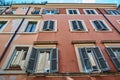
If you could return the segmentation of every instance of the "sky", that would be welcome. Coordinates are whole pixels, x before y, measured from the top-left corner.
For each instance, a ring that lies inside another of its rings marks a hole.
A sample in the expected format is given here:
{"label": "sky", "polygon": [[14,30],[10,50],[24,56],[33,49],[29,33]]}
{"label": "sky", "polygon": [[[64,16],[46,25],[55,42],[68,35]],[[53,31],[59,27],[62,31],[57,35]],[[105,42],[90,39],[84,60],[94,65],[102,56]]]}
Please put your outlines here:
{"label": "sky", "polygon": [[39,3],[43,1],[48,1],[48,3],[113,3],[120,4],[120,0],[5,0],[7,1],[11,1],[15,3],[17,3],[24,2],[22,3],[26,2],[30,3],[34,2],[35,3]]}

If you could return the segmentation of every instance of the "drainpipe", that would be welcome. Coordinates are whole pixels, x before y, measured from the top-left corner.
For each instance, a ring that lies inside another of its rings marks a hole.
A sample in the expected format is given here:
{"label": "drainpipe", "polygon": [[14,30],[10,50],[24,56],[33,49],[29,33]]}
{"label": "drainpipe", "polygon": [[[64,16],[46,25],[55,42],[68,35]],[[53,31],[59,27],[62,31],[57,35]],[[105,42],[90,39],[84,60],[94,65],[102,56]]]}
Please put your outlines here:
{"label": "drainpipe", "polygon": [[118,33],[119,35],[120,33],[120,32],[113,24],[104,14],[100,11],[101,10],[97,8],[97,9],[102,15],[110,24]]}
{"label": "drainpipe", "polygon": [[[6,46],[1,56],[0,57],[0,62],[1,62],[5,54],[10,46],[16,35],[21,26],[25,19],[26,18],[22,18],[22,20],[19,25],[15,32],[13,34],[10,38],[7,45]],[[30,10],[30,7],[29,7],[25,15],[27,15],[29,10]]]}

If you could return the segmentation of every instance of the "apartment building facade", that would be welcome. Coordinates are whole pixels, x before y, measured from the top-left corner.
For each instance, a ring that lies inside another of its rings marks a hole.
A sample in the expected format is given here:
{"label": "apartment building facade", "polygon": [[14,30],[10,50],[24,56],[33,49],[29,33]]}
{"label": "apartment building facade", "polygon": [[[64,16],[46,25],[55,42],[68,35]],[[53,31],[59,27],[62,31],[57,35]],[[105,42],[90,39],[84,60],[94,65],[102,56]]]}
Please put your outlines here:
{"label": "apartment building facade", "polygon": [[119,8],[117,8],[115,4],[88,4],[84,3],[78,4],[67,4],[49,3],[44,5],[38,4],[14,4],[10,6],[1,6],[0,9],[0,66],[0,80],[107,80],[105,79],[114,80],[120,80],[120,72],[119,74],[120,68],[120,12]]}

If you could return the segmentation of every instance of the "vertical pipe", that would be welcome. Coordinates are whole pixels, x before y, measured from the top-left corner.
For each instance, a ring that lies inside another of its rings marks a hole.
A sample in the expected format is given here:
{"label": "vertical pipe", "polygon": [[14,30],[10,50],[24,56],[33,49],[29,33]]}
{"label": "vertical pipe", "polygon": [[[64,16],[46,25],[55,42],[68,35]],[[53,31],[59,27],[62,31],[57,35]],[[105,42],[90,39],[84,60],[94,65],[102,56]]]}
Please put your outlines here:
{"label": "vertical pipe", "polygon": [[[26,18],[22,18],[22,20],[19,25],[15,32],[14,33],[10,38],[10,41],[9,39],[8,43],[5,48],[1,56],[0,57],[0,62],[1,62],[5,54],[10,46],[16,35],[21,26],[25,19]],[[30,7],[29,7],[25,15],[27,15],[29,10],[30,10]]]}
{"label": "vertical pipe", "polygon": [[100,9],[97,8],[97,10],[101,13],[99,14],[103,14],[102,15],[110,24],[118,33],[119,35],[120,33],[120,32],[112,23],[100,10]]}

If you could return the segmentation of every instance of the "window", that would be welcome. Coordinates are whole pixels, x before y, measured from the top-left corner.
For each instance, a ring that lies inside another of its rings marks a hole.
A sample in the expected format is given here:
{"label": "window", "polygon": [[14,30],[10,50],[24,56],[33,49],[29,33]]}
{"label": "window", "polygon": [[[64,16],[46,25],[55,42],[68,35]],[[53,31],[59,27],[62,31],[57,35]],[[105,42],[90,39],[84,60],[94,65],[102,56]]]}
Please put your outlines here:
{"label": "window", "polygon": [[73,20],[71,21],[70,21],[72,29],[72,31],[85,31],[86,30],[83,24],[83,21],[77,20]]}
{"label": "window", "polygon": [[110,70],[109,69],[109,67],[102,53],[98,47],[79,47],[77,48],[79,57],[78,60],[78,62],[80,62],[79,66],[83,68],[79,68],[82,69],[80,71],[84,73],[96,73],[106,71]]}
{"label": "window", "polygon": [[2,14],[6,8],[0,8],[0,14]]}
{"label": "window", "polygon": [[7,22],[8,21],[0,21],[0,31],[2,31],[4,26]]}
{"label": "window", "polygon": [[59,10],[57,9],[43,9],[42,14],[59,14]]}
{"label": "window", "polygon": [[67,14],[79,14],[79,13],[78,9],[67,9]]}
{"label": "window", "polygon": [[107,13],[111,15],[120,15],[120,10],[106,10]]}
{"label": "window", "polygon": [[17,8],[13,8],[8,11],[4,13],[6,14],[14,14],[14,12],[15,12]]}
{"label": "window", "polygon": [[28,73],[47,73],[58,72],[58,49],[56,48],[49,48],[39,49],[33,48],[30,58],[28,63],[27,70]]}
{"label": "window", "polygon": [[94,9],[84,9],[85,13],[88,14],[97,14],[96,10]]}
{"label": "window", "polygon": [[106,50],[111,59],[118,71],[120,71],[120,47],[106,47]]}
{"label": "window", "polygon": [[40,8],[36,8],[30,13],[33,14],[39,14],[40,10]]}
{"label": "window", "polygon": [[26,58],[28,51],[29,48],[27,47],[16,47],[13,52],[12,56],[9,61],[8,64],[7,69],[12,70],[22,70],[27,68],[25,66]]}
{"label": "window", "polygon": [[46,20],[48,21],[43,21],[42,30],[43,31],[55,31],[56,21],[50,20]]}
{"label": "window", "polygon": [[25,30],[25,32],[35,32],[36,27],[37,23],[38,22],[34,22],[30,21],[29,23],[28,21],[28,24]]}
{"label": "window", "polygon": [[96,20],[92,21],[93,24],[95,29],[99,31],[105,31],[110,30],[104,22],[103,20]]}

